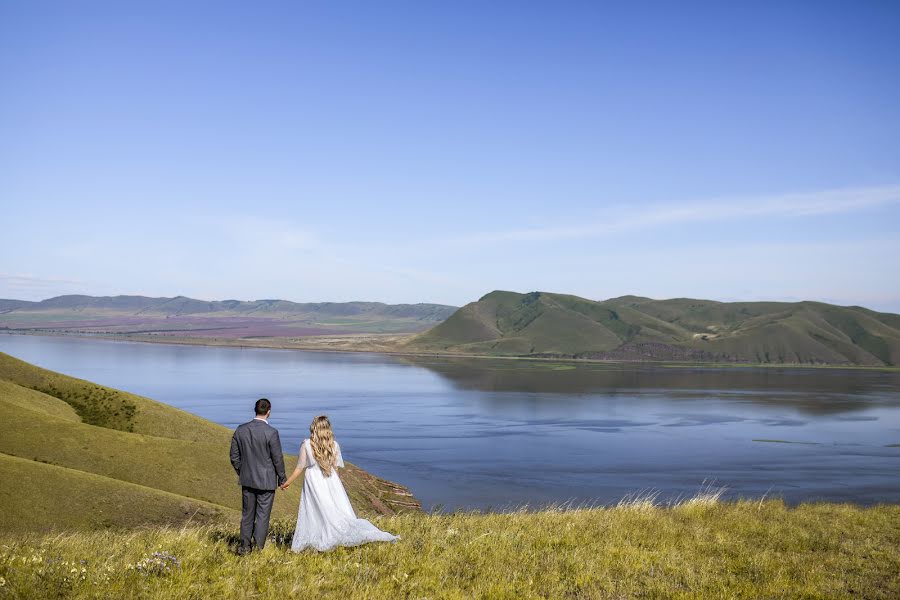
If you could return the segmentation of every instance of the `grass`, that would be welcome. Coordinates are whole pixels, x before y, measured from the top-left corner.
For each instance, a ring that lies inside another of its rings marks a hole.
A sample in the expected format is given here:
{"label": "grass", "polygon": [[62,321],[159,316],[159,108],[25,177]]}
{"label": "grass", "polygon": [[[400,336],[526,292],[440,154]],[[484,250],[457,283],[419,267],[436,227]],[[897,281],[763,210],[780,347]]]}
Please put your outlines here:
{"label": "grass", "polygon": [[870,371],[885,372],[900,372],[900,367],[892,366],[841,365],[819,364],[802,364],[752,363],[748,362],[744,363],[707,363],[699,362],[697,363],[661,363],[660,366],[668,368],[720,368],[724,369],[755,368],[784,369],[784,368],[797,369],[840,370]]}
{"label": "grass", "polygon": [[[40,368],[0,352],[0,380],[27,390],[40,392],[49,398],[55,398],[72,407],[83,423],[103,428],[195,442],[214,440],[228,431],[223,427],[186,412],[141,396],[102,386]],[[0,399],[29,408],[31,404],[23,400],[19,394],[6,393]],[[114,414],[119,409],[120,415],[98,416],[101,406]]]}
{"label": "grass", "polygon": [[440,324],[400,345],[400,349],[423,352],[649,361],[776,364],[780,366],[820,364],[895,367],[900,363],[900,331],[896,315],[814,302],[777,303],[773,302],[727,303],[687,299],[657,300],[628,298],[611,299],[599,302],[568,295],[539,292],[524,294],[497,291],[463,307]]}
{"label": "grass", "polygon": [[[191,518],[196,522],[237,521],[241,494],[228,458],[231,430],[153,400],[48,371],[0,353],[0,532],[24,532],[185,523]],[[376,477],[350,464],[340,473],[352,502],[358,511],[366,515],[418,509],[418,504],[405,488]],[[299,505],[299,485],[277,494],[273,514],[280,519],[295,516]],[[295,454],[286,456],[288,471],[297,463]]]}
{"label": "grass", "polygon": [[779,500],[720,502],[711,500],[668,507],[627,502],[617,507],[496,514],[465,513],[424,515],[420,513],[374,518],[378,526],[402,536],[401,542],[340,549],[327,553],[292,553],[288,547],[292,522],[275,522],[272,535],[280,542],[243,559],[235,555],[236,529],[214,525],[65,534],[0,540],[0,597],[11,598],[461,598],[893,598],[900,596],[900,506],[863,507],[844,504],[803,504],[791,509]]}
{"label": "grass", "polygon": [[44,528],[69,531],[166,525],[190,520],[200,523],[228,521],[235,522],[239,517],[239,510],[157,489],[73,469],[0,454],[0,479],[5,483],[0,489],[0,531],[20,535]]}

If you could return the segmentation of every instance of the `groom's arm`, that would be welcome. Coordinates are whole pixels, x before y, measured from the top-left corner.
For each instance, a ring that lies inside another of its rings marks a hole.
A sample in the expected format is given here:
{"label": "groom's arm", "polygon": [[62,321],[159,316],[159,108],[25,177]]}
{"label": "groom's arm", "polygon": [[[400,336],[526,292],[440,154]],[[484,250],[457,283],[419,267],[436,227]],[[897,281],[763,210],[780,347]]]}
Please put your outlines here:
{"label": "groom's arm", "polygon": [[232,438],[230,450],[230,460],[233,467],[237,474],[240,475],[240,470],[242,462],[240,448],[237,439],[237,431],[235,431]]}
{"label": "groom's arm", "polygon": [[275,468],[279,486],[283,484],[286,480],[284,460],[279,434],[277,430],[275,430],[274,435],[270,437],[269,447],[270,451],[271,459]]}

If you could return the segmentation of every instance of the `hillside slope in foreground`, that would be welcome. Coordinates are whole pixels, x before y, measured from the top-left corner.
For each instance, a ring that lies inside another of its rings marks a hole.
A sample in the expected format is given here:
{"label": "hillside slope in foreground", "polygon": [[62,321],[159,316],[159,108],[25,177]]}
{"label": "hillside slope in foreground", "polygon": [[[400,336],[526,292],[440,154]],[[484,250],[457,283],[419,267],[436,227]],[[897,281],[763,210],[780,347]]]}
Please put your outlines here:
{"label": "hillside slope in foreground", "polygon": [[729,303],[689,299],[654,300],[632,296],[596,301],[570,295],[540,292],[524,294],[496,290],[460,309],[442,323],[406,342],[403,348],[412,352],[440,352],[482,355],[623,360],[644,360],[778,364],[817,364],[883,366],[900,365],[900,315],[876,312],[860,307],[843,307],[815,302],[747,302]]}
{"label": "hillside slope in foreground", "polygon": [[[231,430],[153,400],[49,371],[0,352],[0,532],[18,532],[182,524],[189,522],[235,521],[240,515],[240,490],[228,458]],[[355,508],[365,516],[420,509],[418,503],[407,489],[349,465],[340,473]],[[277,493],[273,513],[276,518],[296,516],[300,488]],[[285,456],[288,470],[295,468],[296,456]]]}

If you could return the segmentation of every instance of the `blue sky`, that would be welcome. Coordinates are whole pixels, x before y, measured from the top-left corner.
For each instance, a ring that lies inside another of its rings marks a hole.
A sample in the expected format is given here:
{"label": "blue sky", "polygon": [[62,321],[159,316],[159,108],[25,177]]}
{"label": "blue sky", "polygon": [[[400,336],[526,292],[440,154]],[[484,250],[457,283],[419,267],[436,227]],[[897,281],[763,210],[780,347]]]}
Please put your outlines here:
{"label": "blue sky", "polygon": [[0,3],[0,297],[39,299],[65,293],[183,295],[211,299],[369,300],[463,304],[493,289],[560,291],[597,299],[633,293],[658,298],[688,296],[725,300],[815,299],[900,312],[900,4],[895,2],[613,3],[589,2],[50,2],[25,0]]}

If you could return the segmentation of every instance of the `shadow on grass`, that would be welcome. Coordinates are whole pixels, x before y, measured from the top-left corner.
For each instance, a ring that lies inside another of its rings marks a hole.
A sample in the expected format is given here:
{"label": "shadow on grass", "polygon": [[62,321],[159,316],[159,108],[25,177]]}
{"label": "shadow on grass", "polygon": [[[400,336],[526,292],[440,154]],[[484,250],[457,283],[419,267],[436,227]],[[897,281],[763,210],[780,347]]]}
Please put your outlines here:
{"label": "shadow on grass", "polygon": [[[269,532],[267,538],[267,544],[273,544],[277,547],[286,549],[290,548],[293,539],[295,523],[286,521],[275,521],[270,524]],[[231,552],[237,553],[240,543],[240,533],[238,528],[215,528],[209,532],[209,539],[214,542],[226,544]]]}

